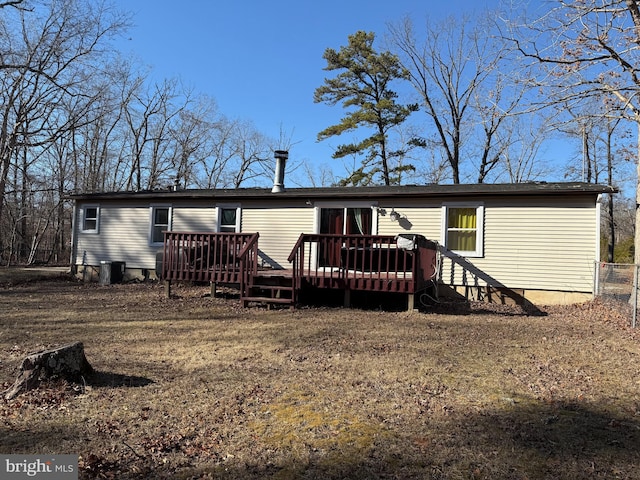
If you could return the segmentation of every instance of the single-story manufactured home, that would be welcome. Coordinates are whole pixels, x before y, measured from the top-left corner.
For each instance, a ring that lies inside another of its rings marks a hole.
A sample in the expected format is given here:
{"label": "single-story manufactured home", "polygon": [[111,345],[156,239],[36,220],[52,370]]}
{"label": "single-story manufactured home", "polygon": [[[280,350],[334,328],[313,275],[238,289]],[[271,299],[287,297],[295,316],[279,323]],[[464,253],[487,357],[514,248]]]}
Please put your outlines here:
{"label": "single-story manufactured home", "polygon": [[255,298],[281,298],[282,290],[294,290],[289,302],[296,302],[295,291],[308,287],[344,290],[346,299],[350,290],[394,291],[408,294],[410,307],[423,290],[436,286],[439,293],[459,294],[469,298],[503,302],[510,301],[542,305],[580,302],[592,298],[594,265],[600,256],[600,195],[616,191],[608,186],[583,183],[535,183],[306,188],[258,188],[122,192],[75,195],[72,267],[84,279],[97,279],[104,264],[117,265],[125,279],[160,277],[165,280],[191,280],[218,283],[256,284],[254,276],[282,276],[293,271],[294,279],[289,289],[276,282],[265,282]]}

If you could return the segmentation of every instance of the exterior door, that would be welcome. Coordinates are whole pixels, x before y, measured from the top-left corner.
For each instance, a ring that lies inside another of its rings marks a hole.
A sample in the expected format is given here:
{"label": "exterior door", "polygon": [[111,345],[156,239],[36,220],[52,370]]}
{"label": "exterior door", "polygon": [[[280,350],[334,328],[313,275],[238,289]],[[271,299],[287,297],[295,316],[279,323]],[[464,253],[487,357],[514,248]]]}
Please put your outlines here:
{"label": "exterior door", "polygon": [[[333,234],[342,235],[344,226],[344,208],[322,208],[320,212],[320,234]],[[326,241],[322,241],[318,246],[318,265],[323,267],[340,266],[340,253],[341,244],[328,238]]]}
{"label": "exterior door", "polygon": [[353,234],[368,235],[372,234],[372,209],[368,207],[364,208],[354,208],[350,207],[344,208],[329,207],[331,208],[320,208],[320,226],[318,234]]}
{"label": "exterior door", "polygon": [[[329,207],[320,209],[319,233],[322,234],[352,235],[368,235],[372,233],[372,209],[369,207],[360,208],[346,207]],[[320,243],[318,250],[318,258],[319,266],[340,266],[340,262],[342,243],[334,240],[329,240]]]}

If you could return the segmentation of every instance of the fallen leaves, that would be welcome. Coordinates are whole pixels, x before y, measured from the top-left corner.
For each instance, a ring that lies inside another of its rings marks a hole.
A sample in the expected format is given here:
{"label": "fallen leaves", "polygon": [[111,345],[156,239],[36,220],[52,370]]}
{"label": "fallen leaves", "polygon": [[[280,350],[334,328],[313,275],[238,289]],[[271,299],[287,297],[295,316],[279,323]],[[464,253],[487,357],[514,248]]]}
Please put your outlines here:
{"label": "fallen leaves", "polygon": [[[337,308],[302,309],[294,312],[242,309],[237,298],[213,299],[202,293],[209,287],[176,286],[173,299],[163,298],[161,286],[138,284],[100,288],[84,285],[26,285],[20,292],[6,291],[2,301],[20,304],[0,321],[5,328],[0,343],[2,382],[7,389],[24,353],[40,345],[54,343],[70,335],[83,337],[89,361],[105,374],[96,385],[53,384],[0,404],[4,451],[21,452],[55,451],[80,454],[81,479],[342,478],[597,478],[634,477],[640,455],[632,446],[640,442],[638,383],[628,368],[638,359],[638,342],[623,313],[598,302],[567,307],[544,307],[546,315],[531,316],[517,307],[471,303],[458,310],[423,313],[367,312]],[[51,308],[40,309],[47,299]]]}

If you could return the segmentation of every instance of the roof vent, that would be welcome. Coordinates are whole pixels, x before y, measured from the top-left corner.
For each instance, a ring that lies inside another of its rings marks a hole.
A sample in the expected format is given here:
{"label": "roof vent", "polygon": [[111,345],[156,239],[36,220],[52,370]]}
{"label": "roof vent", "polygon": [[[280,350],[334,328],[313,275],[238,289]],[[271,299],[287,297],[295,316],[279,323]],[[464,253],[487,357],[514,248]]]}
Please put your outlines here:
{"label": "roof vent", "polygon": [[275,150],[274,153],[274,157],[276,161],[275,173],[273,186],[272,193],[279,193],[284,191],[284,175],[286,162],[288,158],[288,151],[280,150]]}

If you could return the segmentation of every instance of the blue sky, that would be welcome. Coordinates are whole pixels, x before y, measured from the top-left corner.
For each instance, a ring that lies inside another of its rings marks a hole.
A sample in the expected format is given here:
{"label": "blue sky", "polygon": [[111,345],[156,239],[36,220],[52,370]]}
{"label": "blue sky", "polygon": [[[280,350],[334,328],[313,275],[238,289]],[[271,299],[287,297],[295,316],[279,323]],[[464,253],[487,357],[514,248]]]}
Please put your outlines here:
{"label": "blue sky", "polygon": [[313,93],[332,72],[324,72],[323,52],[329,47],[336,49],[347,43],[347,37],[358,30],[373,31],[381,42],[386,30],[386,23],[398,21],[409,14],[416,24],[428,17],[433,20],[470,13],[470,3],[475,9],[496,8],[498,0],[394,0],[327,0],[323,2],[300,0],[253,1],[157,0],[116,0],[116,5],[132,13],[134,25],[120,47],[124,54],[133,54],[152,69],[152,76],[158,80],[177,77],[197,92],[207,94],[215,99],[221,112],[229,117],[252,121],[257,129],[266,135],[277,139],[281,130],[292,139],[291,160],[308,162],[315,165],[327,164],[340,174],[340,160],[331,160],[331,152],[341,139],[331,139],[317,143],[316,134],[326,127],[338,123],[344,112],[340,106],[331,107],[313,103]]}

